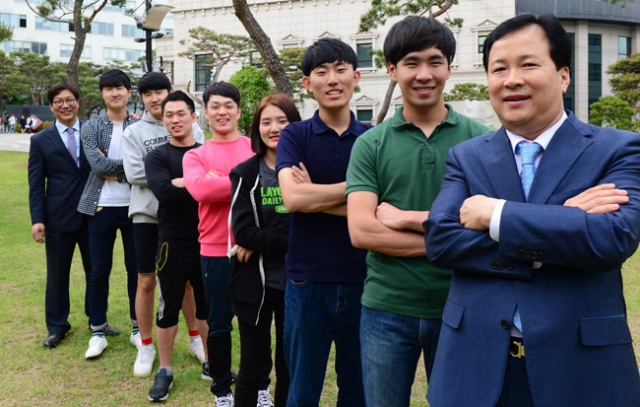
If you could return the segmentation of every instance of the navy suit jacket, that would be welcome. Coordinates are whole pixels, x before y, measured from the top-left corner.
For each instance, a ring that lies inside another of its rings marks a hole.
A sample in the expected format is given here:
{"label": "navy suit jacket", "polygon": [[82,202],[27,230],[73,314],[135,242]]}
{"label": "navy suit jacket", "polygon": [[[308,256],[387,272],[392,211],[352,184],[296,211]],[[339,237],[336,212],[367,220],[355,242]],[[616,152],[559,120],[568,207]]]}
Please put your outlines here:
{"label": "navy suit jacket", "polygon": [[29,199],[32,224],[39,223],[45,223],[45,231],[66,232],[77,231],[81,227],[83,215],[76,211],[80,197],[90,171],[91,170],[80,147],[80,168],[75,164],[62,139],[55,125],[51,125],[31,137],[28,168],[29,184]]}
{"label": "navy suit jacket", "polygon": [[[427,254],[435,265],[455,270],[443,315],[443,324],[428,395],[431,406],[493,407],[499,398],[504,380],[511,321],[517,304],[522,319],[526,364],[534,403],[538,406],[640,406],[640,380],[627,321],[620,266],[636,250],[640,237],[640,135],[629,132],[600,128],[579,122],[569,110],[568,118],[558,130],[542,156],[526,204],[511,145],[504,129],[465,142],[451,149],[441,190],[424,225]],[[502,212],[499,243],[491,239],[488,232],[467,230],[459,223],[459,209],[465,199],[476,194],[507,200]],[[595,185],[611,182],[628,191],[629,202],[615,212],[603,215],[587,213],[577,208],[562,206],[565,200]],[[540,269],[531,269],[534,261],[543,262]]]}

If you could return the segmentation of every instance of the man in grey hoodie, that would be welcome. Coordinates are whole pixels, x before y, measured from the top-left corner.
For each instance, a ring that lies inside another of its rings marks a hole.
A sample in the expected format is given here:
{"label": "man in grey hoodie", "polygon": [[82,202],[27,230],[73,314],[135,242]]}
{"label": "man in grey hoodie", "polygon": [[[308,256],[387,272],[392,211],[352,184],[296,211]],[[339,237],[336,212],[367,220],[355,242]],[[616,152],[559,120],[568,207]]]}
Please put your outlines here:
{"label": "man in grey hoodie", "polygon": [[[145,111],[140,121],[126,128],[123,137],[123,163],[128,182],[132,185],[128,216],[132,218],[135,246],[138,263],[138,285],[135,305],[139,328],[139,334],[132,337],[132,343],[137,346],[138,352],[134,367],[134,376],[145,377],[151,374],[156,352],[153,344],[152,333],[154,294],[156,284],[155,263],[158,241],[157,212],[159,203],[147,185],[144,161],[148,153],[169,141],[170,137],[162,122],[162,101],[172,90],[171,82],[166,75],[158,72],[148,72],[138,81],[138,91],[143,101]],[[189,329],[190,340],[189,347],[191,354],[199,358],[202,364],[207,360],[201,338],[196,326],[193,291],[190,286],[185,291],[182,310]],[[193,131],[195,140],[199,143],[204,143],[204,134],[198,125],[194,122]]]}

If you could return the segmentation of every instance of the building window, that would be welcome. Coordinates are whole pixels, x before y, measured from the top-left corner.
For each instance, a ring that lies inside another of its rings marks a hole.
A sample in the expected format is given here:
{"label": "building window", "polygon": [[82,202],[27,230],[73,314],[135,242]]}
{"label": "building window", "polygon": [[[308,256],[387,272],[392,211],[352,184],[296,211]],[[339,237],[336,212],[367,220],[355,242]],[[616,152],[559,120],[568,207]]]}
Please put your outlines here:
{"label": "building window", "polygon": [[104,35],[108,35],[113,36],[114,34],[114,24],[110,23],[92,22],[90,28],[89,32],[93,34]]}
{"label": "building window", "polygon": [[104,47],[103,50],[103,59],[108,60],[119,60],[129,62],[135,62],[139,60],[142,55],[142,51],[140,50],[125,49]]}
{"label": "building window", "polygon": [[5,41],[5,53],[16,52],[14,51],[25,52],[31,52],[42,55],[47,55],[47,43],[34,42],[22,41]]}
{"label": "building window", "polygon": [[121,27],[121,36],[123,37],[140,38],[144,38],[146,33],[142,30],[133,25],[124,25],[124,23]]}
{"label": "building window", "polygon": [[569,75],[571,80],[566,92],[563,97],[564,107],[570,110],[575,111],[575,87],[574,83],[575,81],[574,72],[575,50],[575,33],[567,33],[571,41],[572,50],[571,51],[571,63],[569,67]]}
{"label": "building window", "polygon": [[602,36],[599,34],[588,34],[588,97],[589,107],[602,96]]}
{"label": "building window", "polygon": [[203,91],[210,83],[212,78],[212,67],[203,65],[201,63],[214,56],[211,54],[202,54],[196,56],[195,69],[195,92]]}
{"label": "building window", "polygon": [[68,23],[52,22],[36,15],[35,24],[37,29],[60,31],[64,32],[68,31]]}
{"label": "building window", "polygon": [[373,109],[359,109],[357,110],[356,111],[356,117],[358,121],[369,124],[373,124]]}
{"label": "building window", "polygon": [[630,57],[631,53],[631,37],[619,36],[618,39],[618,60],[624,59]]}
{"label": "building window", "polygon": [[[70,58],[72,54],[74,46],[73,45],[65,44],[61,44],[60,47],[60,57]],[[87,46],[85,45],[82,53],[81,58],[85,58],[90,59],[91,57],[91,46]]]}
{"label": "building window", "polygon": [[27,24],[26,15],[20,15],[4,13],[0,13],[0,23],[10,27],[15,27],[26,28]]}
{"label": "building window", "polygon": [[486,40],[487,36],[488,35],[478,35],[478,46],[477,51],[478,55],[482,55],[484,51],[484,44]]}
{"label": "building window", "polygon": [[357,45],[358,68],[373,68],[373,55],[371,54],[372,48],[372,43],[358,43]]}

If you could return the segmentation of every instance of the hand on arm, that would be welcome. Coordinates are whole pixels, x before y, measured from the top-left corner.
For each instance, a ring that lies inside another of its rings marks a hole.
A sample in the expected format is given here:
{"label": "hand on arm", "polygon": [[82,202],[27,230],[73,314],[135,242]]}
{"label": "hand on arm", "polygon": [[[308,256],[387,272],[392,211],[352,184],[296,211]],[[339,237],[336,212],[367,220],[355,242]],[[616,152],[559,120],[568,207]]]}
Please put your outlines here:
{"label": "hand on arm", "polygon": [[[115,176],[115,178],[124,182],[126,181],[122,160],[117,160],[109,158],[100,150],[98,143],[98,135],[95,128],[89,123],[85,123],[81,129],[81,135],[82,143],[87,160],[90,165],[92,170],[96,175],[101,177],[108,176]],[[105,178],[109,179],[113,178]]]}
{"label": "hand on arm", "polygon": [[202,160],[203,159],[194,152],[198,150],[193,150],[186,153],[183,159],[184,181],[186,188],[196,201],[203,203],[215,203],[230,202],[231,196],[231,185],[229,177],[214,170]]}
{"label": "hand on arm", "polygon": [[367,249],[394,256],[405,257],[415,257],[425,255],[424,235],[408,231],[401,231],[390,228],[376,218],[376,214],[378,206],[378,195],[368,191],[356,191],[350,193],[348,197],[348,214],[347,218],[351,240],[355,247]]}
{"label": "hand on arm", "polygon": [[241,263],[246,263],[254,252],[253,250],[248,249],[241,246],[237,246],[237,260]]}
{"label": "hand on arm", "polygon": [[428,219],[429,211],[405,211],[385,202],[383,202],[377,206],[375,214],[376,219],[384,225],[392,229],[401,231],[404,230],[410,230],[424,234],[422,223]]}
{"label": "hand on arm", "polygon": [[474,195],[464,200],[459,212],[460,222],[467,229],[479,231],[485,231],[489,229],[491,218],[494,209],[499,200],[495,198],[490,198],[483,195]]}
{"label": "hand on arm", "polygon": [[31,233],[34,240],[35,241],[39,243],[44,243],[45,241],[45,225],[42,223],[37,223],[33,225],[32,226]]}
{"label": "hand on arm", "polygon": [[283,200],[285,205],[290,212],[316,213],[319,212],[331,213],[329,212],[341,213],[340,208],[333,208],[345,204],[346,200],[345,193],[346,182],[331,184],[316,184],[309,182],[300,182],[300,180],[309,179],[308,174],[305,177],[306,169],[303,170],[304,166],[301,162],[300,167],[296,169],[298,176],[294,176],[294,168],[284,168],[279,171],[278,178],[281,189]]}
{"label": "hand on arm", "polygon": [[172,185],[173,185],[179,188],[185,188],[184,179],[184,178],[180,177],[182,178],[175,178],[171,180]]}
{"label": "hand on arm", "polygon": [[588,213],[603,214],[617,211],[622,204],[626,204],[629,200],[626,190],[616,189],[615,184],[611,183],[606,183],[588,189],[574,197],[566,200],[563,206],[577,207]]}

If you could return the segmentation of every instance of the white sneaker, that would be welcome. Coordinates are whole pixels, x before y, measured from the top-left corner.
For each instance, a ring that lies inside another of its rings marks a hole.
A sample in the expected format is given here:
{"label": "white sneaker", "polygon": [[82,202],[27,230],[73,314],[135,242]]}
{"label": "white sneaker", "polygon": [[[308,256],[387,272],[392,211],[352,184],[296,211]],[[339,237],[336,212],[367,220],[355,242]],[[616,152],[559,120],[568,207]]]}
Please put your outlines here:
{"label": "white sneaker", "polygon": [[233,407],[234,403],[233,393],[230,393],[226,395],[228,396],[220,397],[216,397],[216,407]]}
{"label": "white sneaker", "polygon": [[142,346],[138,349],[138,353],[134,365],[134,376],[139,377],[145,377],[150,376],[153,366],[155,359],[156,352],[153,344]]}
{"label": "white sneaker", "polygon": [[89,346],[85,354],[85,358],[90,359],[101,355],[104,350],[108,345],[107,339],[102,336],[92,336],[89,342]]}
{"label": "white sneaker", "polygon": [[271,396],[268,389],[264,389],[266,390],[259,390],[258,395],[257,407],[274,407],[274,405],[272,401]]}
{"label": "white sneaker", "polygon": [[130,336],[130,343],[133,345],[140,351],[142,344],[141,336],[139,332],[134,334],[133,331],[132,334]]}
{"label": "white sneaker", "polygon": [[189,353],[193,356],[198,358],[201,364],[205,362],[205,354],[201,337],[198,337],[193,340],[190,339],[189,344]]}

